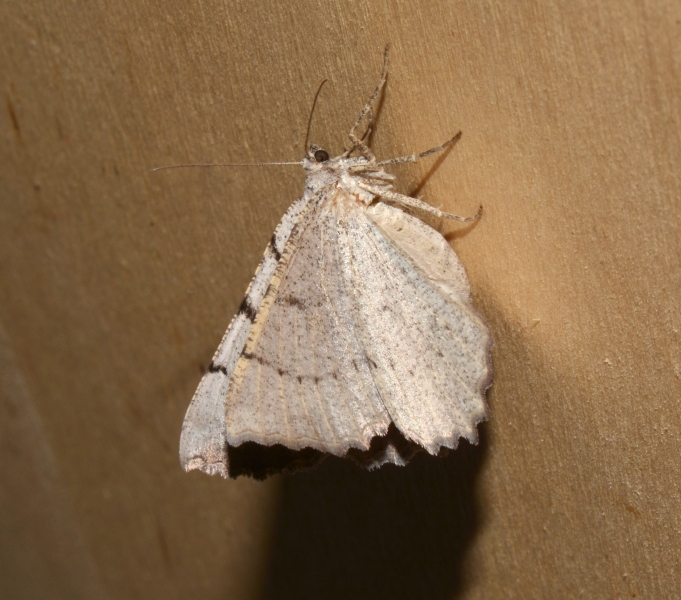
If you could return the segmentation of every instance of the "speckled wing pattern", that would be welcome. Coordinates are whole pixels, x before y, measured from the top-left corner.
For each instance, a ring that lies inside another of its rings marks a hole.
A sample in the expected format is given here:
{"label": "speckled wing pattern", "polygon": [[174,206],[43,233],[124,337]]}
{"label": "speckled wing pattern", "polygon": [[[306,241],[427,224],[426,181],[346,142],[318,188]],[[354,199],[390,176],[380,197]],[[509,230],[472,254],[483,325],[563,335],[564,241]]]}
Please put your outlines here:
{"label": "speckled wing pattern", "polygon": [[299,234],[285,249],[269,292],[264,300],[242,354],[233,373],[233,380],[226,398],[227,443],[235,447],[248,440],[267,445],[278,443],[297,450],[307,447],[341,455],[351,448],[368,448],[372,438],[387,431],[390,419],[376,387],[370,365],[353,312],[353,291],[345,277],[336,239],[338,225],[336,195],[342,192],[334,191],[322,193],[298,224]]}
{"label": "speckled wing pattern", "polygon": [[[404,436],[436,455],[441,447],[455,448],[459,437],[477,441],[476,424],[487,416],[484,393],[489,381],[489,331],[471,306],[468,282],[460,261],[440,234],[416,218],[382,202],[367,207],[335,189],[294,203],[275,233],[245,298],[197,391],[185,421],[181,449],[184,468],[228,475],[226,447],[252,442],[264,445],[281,444],[296,451],[307,447],[342,456],[351,448],[367,450],[373,437],[384,435],[392,421]],[[381,462],[403,462],[388,458]]]}
{"label": "speckled wing pattern", "polygon": [[468,280],[462,265],[442,235],[418,219],[386,204],[377,203],[356,214],[343,225],[342,252],[348,258],[346,270],[356,292],[355,306],[377,387],[392,420],[405,437],[417,443],[433,454],[437,454],[441,446],[454,449],[460,436],[477,443],[476,424],[486,418],[487,411],[484,394],[491,377],[490,352],[491,336],[487,327],[471,306]]}

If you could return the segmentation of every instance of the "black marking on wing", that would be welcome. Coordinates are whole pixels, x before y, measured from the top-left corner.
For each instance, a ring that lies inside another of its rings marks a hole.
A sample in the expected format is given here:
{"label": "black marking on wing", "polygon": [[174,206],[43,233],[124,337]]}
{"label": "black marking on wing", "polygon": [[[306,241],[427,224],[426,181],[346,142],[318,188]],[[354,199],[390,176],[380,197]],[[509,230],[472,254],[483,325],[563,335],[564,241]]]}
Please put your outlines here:
{"label": "black marking on wing", "polygon": [[257,312],[253,307],[250,302],[247,295],[242,302],[238,312],[239,314],[243,314],[252,322],[254,322]]}
{"label": "black marking on wing", "polygon": [[[330,375],[336,379],[339,377],[334,371],[329,374],[317,375],[306,375],[296,374],[288,369],[284,369],[263,358],[262,356],[256,354],[244,352],[241,356],[247,360],[254,360],[258,363],[264,365],[274,368],[276,367],[276,370],[279,375],[294,378],[300,383],[304,380],[312,379],[316,384],[323,379],[326,379]],[[226,373],[225,367],[219,367],[215,365],[211,364],[210,371],[221,371]]]}
{"label": "black marking on wing", "polygon": [[213,362],[211,362],[209,366],[208,371],[212,373],[221,372],[225,375],[229,377],[229,374],[224,366],[219,366],[217,365]]}
{"label": "black marking on wing", "polygon": [[306,305],[302,299],[289,295],[287,296],[283,296],[279,298],[280,301],[285,303],[291,306],[296,307],[302,310],[306,310]]}
{"label": "black marking on wing", "polygon": [[272,236],[271,240],[270,242],[273,253],[277,261],[281,260],[282,254],[277,247],[277,242],[276,231]]}

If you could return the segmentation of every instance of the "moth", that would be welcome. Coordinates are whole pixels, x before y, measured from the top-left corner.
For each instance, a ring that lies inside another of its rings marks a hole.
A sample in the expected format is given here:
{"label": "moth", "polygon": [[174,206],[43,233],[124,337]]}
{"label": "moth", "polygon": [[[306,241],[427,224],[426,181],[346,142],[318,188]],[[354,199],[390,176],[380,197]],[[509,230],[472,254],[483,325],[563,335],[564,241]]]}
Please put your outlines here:
{"label": "moth", "polygon": [[469,282],[460,260],[440,233],[406,210],[469,223],[481,215],[465,218],[440,211],[419,199],[393,191],[394,176],[383,169],[391,165],[414,162],[458,142],[461,132],[445,143],[419,154],[379,161],[358,132],[363,123],[370,130],[374,106],[387,79],[388,52],[386,48],[380,81],[349,132],[350,147],[333,159],[321,146],[310,145],[301,164],[306,174],[304,194],[290,206],[273,234],[237,314],[233,318],[186,412],[180,440],[180,463],[186,471],[196,469],[230,478],[244,473],[260,478],[275,472],[308,466],[330,455],[347,456],[370,470],[386,463],[404,465],[421,449],[435,455],[457,446],[460,437],[477,444],[477,424],[487,418],[486,391],[492,379],[490,330],[471,304]]}

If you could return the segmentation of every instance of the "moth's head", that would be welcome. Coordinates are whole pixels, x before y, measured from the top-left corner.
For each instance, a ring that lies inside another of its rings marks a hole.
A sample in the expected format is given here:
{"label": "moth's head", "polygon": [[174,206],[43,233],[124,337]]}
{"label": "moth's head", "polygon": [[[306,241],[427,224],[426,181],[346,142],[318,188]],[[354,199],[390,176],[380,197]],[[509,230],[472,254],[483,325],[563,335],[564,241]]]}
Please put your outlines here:
{"label": "moth's head", "polygon": [[314,179],[321,185],[329,185],[333,180],[346,176],[344,175],[359,176],[371,165],[365,156],[348,156],[349,152],[346,150],[343,154],[334,157],[330,157],[328,152],[319,146],[314,144],[309,147],[309,148],[302,162],[308,181],[308,188],[310,184],[309,179]]}
{"label": "moth's head", "polygon": [[351,166],[357,166],[369,162],[365,156],[357,156],[351,157],[347,150],[341,155],[334,157],[330,157],[328,152],[316,144],[311,144],[303,160],[303,165],[306,170],[316,172],[321,170],[336,171],[345,169]]}
{"label": "moth's head", "polygon": [[305,170],[308,174],[318,173],[324,171],[333,170],[337,166],[334,159],[330,157],[328,152],[316,144],[312,144],[307,151],[302,163]]}

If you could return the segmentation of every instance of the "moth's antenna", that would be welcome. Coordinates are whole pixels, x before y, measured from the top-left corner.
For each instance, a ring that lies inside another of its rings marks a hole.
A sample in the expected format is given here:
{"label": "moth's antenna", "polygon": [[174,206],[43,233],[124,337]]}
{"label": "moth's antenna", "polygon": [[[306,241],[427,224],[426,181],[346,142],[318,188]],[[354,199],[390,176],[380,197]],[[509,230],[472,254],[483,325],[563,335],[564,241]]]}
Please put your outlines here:
{"label": "moth's antenna", "polygon": [[298,161],[294,162],[273,162],[251,163],[214,163],[192,164],[184,164],[164,166],[154,168],[147,171],[147,173],[168,169],[178,168],[201,167],[234,167],[257,166],[293,165],[302,165],[302,161]]}
{"label": "moth's antenna", "polygon": [[327,78],[321,82],[314,98],[309,118],[304,146],[304,152],[307,152],[312,120],[318,98],[322,89],[324,85],[328,80]]}
{"label": "moth's antenna", "polygon": [[[147,173],[154,172],[167,169],[180,168],[207,167],[235,167],[258,166],[294,165],[301,166],[303,161],[297,161],[293,162],[273,162],[251,163],[210,163],[188,164],[171,165],[158,167],[148,170]],[[329,80],[326,79],[321,82],[314,98],[308,122],[307,130],[304,147],[306,152],[308,144],[311,128],[312,119],[319,96],[324,85]]]}

